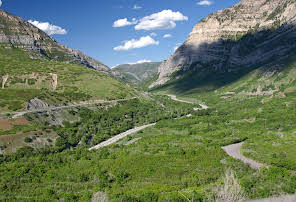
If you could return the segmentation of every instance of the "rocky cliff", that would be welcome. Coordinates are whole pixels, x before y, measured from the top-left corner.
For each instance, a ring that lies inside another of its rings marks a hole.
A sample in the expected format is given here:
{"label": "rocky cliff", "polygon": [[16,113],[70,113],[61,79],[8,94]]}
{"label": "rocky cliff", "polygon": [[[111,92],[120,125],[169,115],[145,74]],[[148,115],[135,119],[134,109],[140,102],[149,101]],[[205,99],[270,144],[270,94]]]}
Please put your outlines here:
{"label": "rocky cliff", "polygon": [[32,59],[36,59],[53,60],[61,61],[69,63],[82,64],[90,68],[106,72],[108,72],[109,68],[100,62],[86,55],[79,51],[68,48],[58,43],[44,32],[39,29],[30,23],[19,17],[10,14],[0,9],[0,45],[5,47],[10,48],[14,47],[23,49],[27,51]]}
{"label": "rocky cliff", "polygon": [[216,72],[234,72],[240,69],[260,64],[267,63],[273,60],[283,58],[295,53],[296,41],[296,0],[243,0],[230,8],[219,11],[210,15],[201,21],[194,27],[187,40],[183,45],[179,47],[171,57],[160,65],[158,69],[159,77],[150,87],[150,88],[167,83],[169,80],[174,79],[173,72],[193,70],[196,72],[203,68],[208,68]]}

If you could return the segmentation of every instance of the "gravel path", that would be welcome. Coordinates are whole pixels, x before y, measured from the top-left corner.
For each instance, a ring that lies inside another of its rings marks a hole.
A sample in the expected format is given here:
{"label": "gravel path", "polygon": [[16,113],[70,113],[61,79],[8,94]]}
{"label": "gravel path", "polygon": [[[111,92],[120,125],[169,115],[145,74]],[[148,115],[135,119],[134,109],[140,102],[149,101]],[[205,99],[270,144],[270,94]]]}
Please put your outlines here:
{"label": "gravel path", "polygon": [[247,164],[249,164],[250,167],[255,169],[259,169],[264,166],[264,165],[255,161],[244,156],[240,153],[240,150],[243,144],[243,142],[235,144],[234,144],[223,147],[222,148],[228,155],[236,159],[238,159],[242,161]]}
{"label": "gravel path", "polygon": [[154,126],[157,123],[152,123],[154,124],[143,125],[145,126],[136,127],[120,134],[113,137],[103,142],[102,142],[99,144],[90,148],[89,150],[99,149],[100,148],[108,146],[126,137],[127,136],[142,130],[148,127]]}

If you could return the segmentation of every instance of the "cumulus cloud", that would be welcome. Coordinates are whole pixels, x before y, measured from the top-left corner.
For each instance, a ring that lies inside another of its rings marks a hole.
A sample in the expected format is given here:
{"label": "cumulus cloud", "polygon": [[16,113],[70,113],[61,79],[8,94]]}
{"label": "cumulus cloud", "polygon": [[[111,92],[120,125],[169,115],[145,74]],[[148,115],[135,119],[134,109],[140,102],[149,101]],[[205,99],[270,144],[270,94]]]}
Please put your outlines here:
{"label": "cumulus cloud", "polygon": [[176,21],[187,21],[188,19],[188,17],[179,12],[174,12],[171,10],[163,10],[163,11],[156,13],[153,14],[149,16],[143,17],[145,18],[140,19],[139,23],[135,26],[135,30],[155,30],[168,29],[172,29],[176,27]]}
{"label": "cumulus cloud", "polygon": [[42,22],[29,20],[28,22],[32,24],[48,34],[49,35],[63,35],[67,34],[67,31],[64,29],[58,26],[50,24],[51,23],[46,22]]}
{"label": "cumulus cloud", "polygon": [[137,10],[143,8],[141,6],[135,5],[134,4],[133,9]]}
{"label": "cumulus cloud", "polygon": [[171,38],[173,36],[170,34],[166,34],[162,37],[165,38]]}
{"label": "cumulus cloud", "polygon": [[0,8],[2,5],[2,0],[0,0]]}
{"label": "cumulus cloud", "polygon": [[134,49],[141,48],[152,45],[158,45],[159,43],[159,41],[155,41],[154,39],[149,36],[144,36],[137,40],[138,39],[132,39],[128,41],[125,41],[123,45],[115,47],[114,50],[117,51],[124,51]]}
{"label": "cumulus cloud", "polygon": [[113,23],[113,27],[122,27],[136,24],[137,22],[137,21],[134,17],[131,22],[126,19],[128,18],[122,18],[124,19],[119,19]]}
{"label": "cumulus cloud", "polygon": [[144,60],[140,60],[136,62],[132,63],[127,63],[131,65],[137,64],[140,64],[144,63],[153,62],[150,60],[142,59]]}
{"label": "cumulus cloud", "polygon": [[209,6],[213,4],[213,2],[209,0],[203,0],[201,1],[196,4],[203,6]]}

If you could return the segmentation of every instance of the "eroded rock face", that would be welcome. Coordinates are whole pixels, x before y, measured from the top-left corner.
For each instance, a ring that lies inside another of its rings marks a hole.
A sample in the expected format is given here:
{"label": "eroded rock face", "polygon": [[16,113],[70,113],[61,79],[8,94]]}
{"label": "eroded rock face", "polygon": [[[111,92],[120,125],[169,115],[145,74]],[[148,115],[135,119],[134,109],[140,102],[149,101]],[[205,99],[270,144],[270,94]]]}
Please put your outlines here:
{"label": "eroded rock face", "polygon": [[4,45],[8,48],[15,47],[23,49],[27,51],[30,55],[32,59],[56,60],[65,62],[70,63],[81,64],[94,69],[105,72],[109,72],[109,68],[100,62],[86,55],[79,51],[68,48],[65,46],[58,43],[51,37],[30,23],[19,17],[10,14],[0,9],[0,44]]}
{"label": "eroded rock face", "polygon": [[181,70],[185,71],[193,68],[197,70],[205,66],[213,69],[216,71],[227,71],[229,72],[236,71],[236,69],[260,63],[267,61],[273,57],[285,57],[295,51],[290,51],[296,47],[295,38],[296,40],[296,1],[288,0],[242,0],[241,2],[230,8],[219,11],[210,15],[198,23],[190,34],[186,42],[175,51],[176,52],[158,67],[159,77],[150,87],[161,85],[170,80],[170,76],[175,72]]}
{"label": "eroded rock face", "polygon": [[56,90],[58,83],[58,75],[56,74],[50,73],[51,79],[51,85],[54,91],[55,90]]}
{"label": "eroded rock face", "polygon": [[37,98],[35,98],[29,101],[27,106],[27,110],[38,110],[48,108],[49,106],[48,104]]}
{"label": "eroded rock face", "polygon": [[6,88],[5,87],[5,85],[9,77],[9,75],[7,74],[3,76],[2,77],[2,89]]}

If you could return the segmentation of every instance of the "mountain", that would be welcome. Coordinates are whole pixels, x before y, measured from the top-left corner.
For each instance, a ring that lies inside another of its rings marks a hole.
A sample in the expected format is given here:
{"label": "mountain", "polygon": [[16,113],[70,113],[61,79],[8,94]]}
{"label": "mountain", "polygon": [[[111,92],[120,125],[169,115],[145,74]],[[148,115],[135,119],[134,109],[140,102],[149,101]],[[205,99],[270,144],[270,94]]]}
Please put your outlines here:
{"label": "mountain", "polygon": [[37,99],[46,103],[41,106],[54,105],[65,105],[72,103],[91,102],[101,100],[111,100],[135,96],[135,91],[127,85],[109,75],[110,71],[108,67],[78,51],[70,49],[58,43],[44,32],[23,19],[9,14],[4,11],[0,10],[0,81],[2,85],[0,91],[0,111],[8,113],[12,112],[25,110],[28,106],[31,100]]}
{"label": "mountain", "polygon": [[24,49],[29,54],[32,59],[51,60],[59,61],[68,63],[77,64],[81,64],[94,69],[106,72],[110,71],[107,66],[77,50],[70,49],[65,46],[60,44],[53,39],[44,32],[39,29],[30,23],[19,17],[10,14],[0,9],[0,46],[7,48],[12,48],[12,47]]}
{"label": "mountain", "polygon": [[119,65],[113,68],[112,70],[112,74],[122,80],[132,84],[138,85],[143,83],[152,78],[157,72],[158,66],[162,63],[160,62],[144,62],[146,63],[130,64],[125,64]]}
{"label": "mountain", "polygon": [[163,62],[158,68],[159,78],[149,86],[152,88],[157,86],[164,87],[170,87],[180,91],[186,91],[204,85],[206,82],[209,90],[226,84],[236,80],[242,77],[249,72],[259,68],[274,65],[279,61],[284,60],[295,55],[296,43],[296,6],[296,2],[292,0],[243,0],[234,6],[214,13],[203,19],[194,27],[186,42],[178,48],[172,56],[168,60]]}

